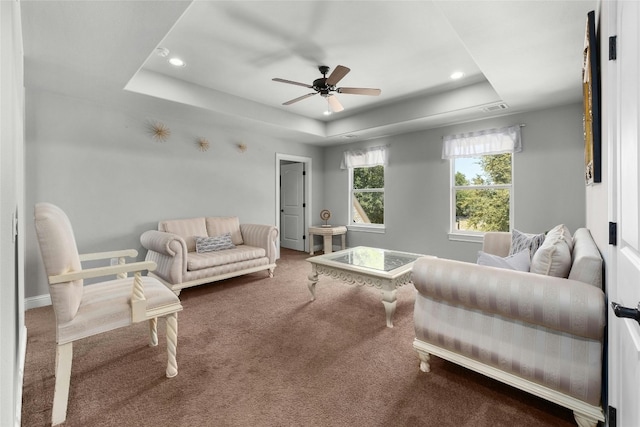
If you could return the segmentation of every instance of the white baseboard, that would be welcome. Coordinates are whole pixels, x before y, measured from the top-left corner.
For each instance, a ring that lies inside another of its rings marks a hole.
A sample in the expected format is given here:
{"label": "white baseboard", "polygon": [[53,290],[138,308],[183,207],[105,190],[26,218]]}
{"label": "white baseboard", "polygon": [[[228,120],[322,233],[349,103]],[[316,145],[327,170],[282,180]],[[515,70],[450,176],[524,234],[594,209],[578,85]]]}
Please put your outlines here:
{"label": "white baseboard", "polygon": [[24,302],[25,310],[47,306],[52,304],[51,299],[49,294],[45,294],[47,295],[43,295],[32,297],[26,298]]}

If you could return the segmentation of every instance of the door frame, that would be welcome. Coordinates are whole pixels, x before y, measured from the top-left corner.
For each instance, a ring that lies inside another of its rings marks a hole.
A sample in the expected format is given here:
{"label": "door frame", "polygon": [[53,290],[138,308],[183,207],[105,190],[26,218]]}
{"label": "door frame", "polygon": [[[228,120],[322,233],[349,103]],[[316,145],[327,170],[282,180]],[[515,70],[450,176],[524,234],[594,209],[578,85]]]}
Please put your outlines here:
{"label": "door frame", "polygon": [[[274,220],[279,232],[281,228],[280,223],[280,187],[281,161],[291,161],[305,164],[304,197],[304,202],[306,205],[304,217],[305,225],[307,228],[311,225],[312,201],[312,158],[308,157],[278,153],[276,153],[275,162],[275,212]],[[309,238],[304,240],[304,251],[309,253]],[[278,237],[277,242],[278,258],[280,253],[280,240]],[[308,234],[305,229],[305,235],[308,236]]]}

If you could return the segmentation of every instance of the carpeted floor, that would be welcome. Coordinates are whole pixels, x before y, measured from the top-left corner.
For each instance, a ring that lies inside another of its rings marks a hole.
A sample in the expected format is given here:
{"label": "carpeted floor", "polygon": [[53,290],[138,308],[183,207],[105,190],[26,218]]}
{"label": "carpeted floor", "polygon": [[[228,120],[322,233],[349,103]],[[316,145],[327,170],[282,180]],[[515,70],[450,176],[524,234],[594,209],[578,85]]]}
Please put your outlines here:
{"label": "carpeted floor", "polygon": [[[159,322],[160,346],[148,347],[146,322],[75,342],[66,426],[475,426],[576,426],[570,411],[435,357],[430,374],[419,372],[417,355],[412,347],[414,290],[411,285],[399,289],[393,328],[387,328],[379,290],[355,287],[321,276],[316,289],[317,301],[311,302],[306,279],[311,269],[304,253],[283,250],[273,280],[263,272],[185,290],[180,295],[185,310],[179,314],[178,356],[179,374],[174,379],[165,378],[166,350],[163,320]],[[55,325],[51,306],[26,311],[28,335],[23,398],[22,426],[50,425],[54,381]]]}

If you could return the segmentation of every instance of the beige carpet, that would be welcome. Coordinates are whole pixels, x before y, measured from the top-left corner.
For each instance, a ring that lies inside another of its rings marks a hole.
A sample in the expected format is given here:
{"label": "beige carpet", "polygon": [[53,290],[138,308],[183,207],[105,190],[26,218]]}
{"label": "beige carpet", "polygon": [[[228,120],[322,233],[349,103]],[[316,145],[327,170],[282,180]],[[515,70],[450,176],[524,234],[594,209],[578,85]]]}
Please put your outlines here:
{"label": "beige carpet", "polygon": [[[394,328],[387,328],[379,290],[355,287],[320,276],[315,301],[311,303],[306,281],[310,268],[304,253],[284,250],[273,279],[259,273],[182,291],[184,311],[179,314],[178,377],[165,379],[166,350],[163,321],[159,322],[160,346],[153,349],[147,345],[147,324],[141,324],[75,342],[69,405],[66,426],[478,426],[576,426],[570,411],[435,357],[430,374],[419,372],[417,355],[412,347],[414,287],[400,288]],[[55,328],[52,307],[43,307],[26,312],[28,335],[23,401],[22,426],[50,425],[54,378]]]}

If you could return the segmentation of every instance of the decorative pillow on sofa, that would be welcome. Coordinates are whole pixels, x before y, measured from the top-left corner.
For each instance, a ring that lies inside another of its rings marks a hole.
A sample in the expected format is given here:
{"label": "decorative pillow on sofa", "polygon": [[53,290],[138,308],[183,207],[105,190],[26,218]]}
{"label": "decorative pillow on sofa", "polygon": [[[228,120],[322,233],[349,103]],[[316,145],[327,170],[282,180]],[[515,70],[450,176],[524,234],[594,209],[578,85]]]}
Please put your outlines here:
{"label": "decorative pillow on sofa", "polygon": [[541,246],[545,239],[545,233],[537,234],[524,233],[516,229],[512,229],[512,240],[509,255],[513,255],[527,249],[529,250],[530,256],[532,258],[539,247]]}
{"label": "decorative pillow on sofa", "polygon": [[530,272],[544,275],[567,278],[571,268],[572,259],[570,247],[565,239],[557,236],[547,236],[543,244],[536,252],[531,260]]}
{"label": "decorative pillow on sofa", "polygon": [[528,248],[518,253],[508,256],[504,258],[499,256],[480,251],[478,253],[477,264],[482,265],[528,272],[530,268],[530,254]]}
{"label": "decorative pillow on sofa", "polygon": [[564,239],[568,246],[570,251],[573,251],[573,239],[570,231],[566,225],[562,224],[556,226],[550,230],[546,234],[546,238],[559,238]]}
{"label": "decorative pillow on sofa", "polygon": [[222,250],[227,249],[231,249],[236,248],[232,241],[230,233],[226,233],[218,236],[208,237],[195,236],[196,248],[196,253],[203,253]]}
{"label": "decorative pillow on sofa", "polygon": [[240,229],[239,217],[206,217],[206,224],[207,234],[210,236],[218,236],[226,233],[230,233],[233,244],[238,245],[244,244],[242,235]]}

